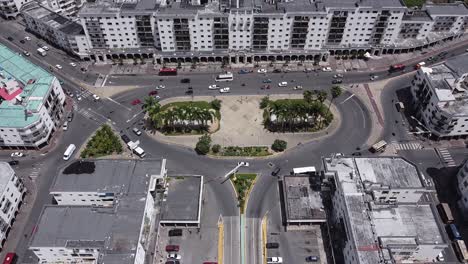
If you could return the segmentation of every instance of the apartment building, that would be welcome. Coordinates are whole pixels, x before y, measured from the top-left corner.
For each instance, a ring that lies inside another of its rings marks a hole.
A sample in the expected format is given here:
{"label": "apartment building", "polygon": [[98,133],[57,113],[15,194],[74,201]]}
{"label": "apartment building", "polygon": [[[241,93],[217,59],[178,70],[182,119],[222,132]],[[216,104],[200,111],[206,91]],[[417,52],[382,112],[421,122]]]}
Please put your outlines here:
{"label": "apartment building", "polygon": [[29,0],[0,0],[0,14],[3,18],[10,19],[15,19],[20,13],[20,11],[22,7],[25,3],[30,2]]}
{"label": "apartment building", "polygon": [[16,176],[14,171],[8,163],[4,162],[0,162],[0,195],[1,199],[0,206],[0,240],[2,241],[0,245],[0,249],[2,248],[6,240],[17,214],[19,209],[21,205],[26,192],[26,189],[20,179]]}
{"label": "apartment building", "polygon": [[461,210],[465,216],[468,216],[468,160],[466,160],[464,164],[460,169],[457,175],[458,189],[458,191],[460,195],[460,199],[458,202],[458,204]]}
{"label": "apartment building", "polygon": [[323,159],[325,175],[331,183],[331,188],[333,209],[332,214],[333,235],[337,238],[334,242],[342,249],[342,255],[338,257],[345,263],[362,264],[389,263],[432,262],[440,252],[449,247],[443,236],[443,228],[439,226],[435,208],[431,204],[423,203],[419,200],[426,192],[435,192],[423,184],[423,176],[415,166],[401,157],[356,158],[340,157],[333,157]]}
{"label": "apartment building", "polygon": [[58,127],[64,111],[65,95],[57,78],[45,70],[35,65],[15,52],[0,44],[0,148],[9,149],[15,149],[19,148],[28,149],[36,149],[47,145],[54,132]]}
{"label": "apartment building", "polygon": [[432,137],[448,139],[451,138],[465,138],[468,134],[468,88],[467,83],[468,71],[467,54],[459,57],[447,60],[445,63],[434,66],[430,68],[423,67],[417,71],[411,86],[414,104],[417,114],[417,118],[423,123],[426,130],[425,133]]}
{"label": "apartment building", "polygon": [[23,17],[28,29],[35,34],[55,46],[73,55],[80,55],[80,50],[84,52],[89,50],[89,45],[85,36],[83,27],[78,23],[36,2],[31,2],[23,6],[22,13]]}
{"label": "apartment building", "polygon": [[80,0],[43,0],[41,1],[35,2],[63,16],[71,17],[72,16],[76,15],[76,14],[84,3],[84,1]]}
{"label": "apartment building", "polygon": [[39,219],[36,230],[31,239],[30,248],[38,258],[40,263],[122,263],[141,264],[145,263],[146,251],[149,247],[150,237],[156,214],[156,188],[158,180],[166,178],[165,160],[80,160],[69,165],[58,174],[51,189],[51,193],[58,204],[44,207]]}

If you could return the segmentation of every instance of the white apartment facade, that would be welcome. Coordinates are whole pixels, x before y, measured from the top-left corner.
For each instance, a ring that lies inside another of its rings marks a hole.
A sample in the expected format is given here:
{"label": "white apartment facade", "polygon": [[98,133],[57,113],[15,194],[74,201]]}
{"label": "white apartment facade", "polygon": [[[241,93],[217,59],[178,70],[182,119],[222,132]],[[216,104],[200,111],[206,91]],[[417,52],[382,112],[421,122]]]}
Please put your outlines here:
{"label": "white apartment facade", "polygon": [[12,226],[19,209],[22,203],[26,190],[22,182],[8,163],[4,162],[0,162],[0,230],[0,242],[1,240],[0,250],[3,246],[7,238],[6,234],[7,235]]}
{"label": "white apartment facade", "polygon": [[468,215],[468,159],[460,169],[457,175],[458,189],[460,196],[461,196],[459,202],[458,200],[458,204],[464,215]]}
{"label": "white apartment facade", "polygon": [[[16,149],[20,148],[29,149],[36,149],[45,146],[49,141],[54,132],[59,126],[60,121],[64,111],[65,95],[57,78],[51,75],[46,71],[36,66],[21,56],[10,50],[4,46],[0,46],[0,66],[4,68],[0,72],[0,78],[3,82],[6,85],[0,89],[0,95],[4,99],[0,105],[0,148],[9,149]],[[14,65],[14,72],[19,76],[13,76],[9,74],[9,65]]]}
{"label": "white apartment facade", "polygon": [[465,80],[468,76],[468,66],[465,61],[468,56],[462,56],[462,58],[450,59],[446,63],[429,68],[423,67],[418,70],[412,82],[411,90],[415,107],[420,121],[424,124],[425,129],[425,133],[432,137],[439,138],[465,138],[468,134],[468,87]]}
{"label": "white apartment facade", "polygon": [[29,2],[29,0],[0,0],[0,15],[5,18],[10,19],[15,19],[20,13],[21,9],[23,5]]}

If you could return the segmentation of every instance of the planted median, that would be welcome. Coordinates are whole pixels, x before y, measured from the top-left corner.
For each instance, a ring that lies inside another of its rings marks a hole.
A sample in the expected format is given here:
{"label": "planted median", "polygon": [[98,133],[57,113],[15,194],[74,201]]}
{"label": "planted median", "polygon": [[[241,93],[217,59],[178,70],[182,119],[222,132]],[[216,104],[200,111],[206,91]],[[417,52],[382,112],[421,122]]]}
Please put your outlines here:
{"label": "planted median", "polygon": [[245,209],[249,194],[256,180],[256,174],[234,174],[230,176],[230,179],[234,186],[237,195],[238,201],[238,205],[240,209],[240,213],[243,214]]}

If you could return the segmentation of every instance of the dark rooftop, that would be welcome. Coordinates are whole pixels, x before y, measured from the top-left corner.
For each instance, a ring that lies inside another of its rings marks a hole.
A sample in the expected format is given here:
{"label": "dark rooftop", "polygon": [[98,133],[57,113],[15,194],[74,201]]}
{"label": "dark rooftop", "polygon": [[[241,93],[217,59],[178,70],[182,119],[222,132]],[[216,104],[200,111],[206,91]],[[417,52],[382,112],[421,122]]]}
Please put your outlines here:
{"label": "dark rooftop", "polygon": [[180,221],[182,222],[187,221],[194,222],[198,222],[200,217],[201,197],[203,189],[203,176],[168,176],[167,179],[168,184],[167,197],[161,208],[161,222],[176,222]]}

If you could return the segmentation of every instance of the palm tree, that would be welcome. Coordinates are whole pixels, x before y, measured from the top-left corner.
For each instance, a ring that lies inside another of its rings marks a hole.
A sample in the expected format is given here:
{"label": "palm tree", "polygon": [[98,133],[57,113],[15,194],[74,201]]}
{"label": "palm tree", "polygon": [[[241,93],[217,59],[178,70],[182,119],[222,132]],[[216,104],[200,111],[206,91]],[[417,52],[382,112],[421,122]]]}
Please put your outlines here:
{"label": "palm tree", "polygon": [[313,95],[312,91],[308,90],[307,90],[303,92],[303,97],[305,101],[305,102],[310,103],[313,101]]}
{"label": "palm tree", "polygon": [[336,85],[332,87],[331,90],[332,99],[331,99],[328,109],[329,111],[332,101],[338,97],[342,94],[342,88],[340,86]]}
{"label": "palm tree", "polygon": [[318,91],[317,94],[317,100],[321,103],[323,103],[326,99],[328,95],[329,94],[325,91],[321,90],[322,91]]}

